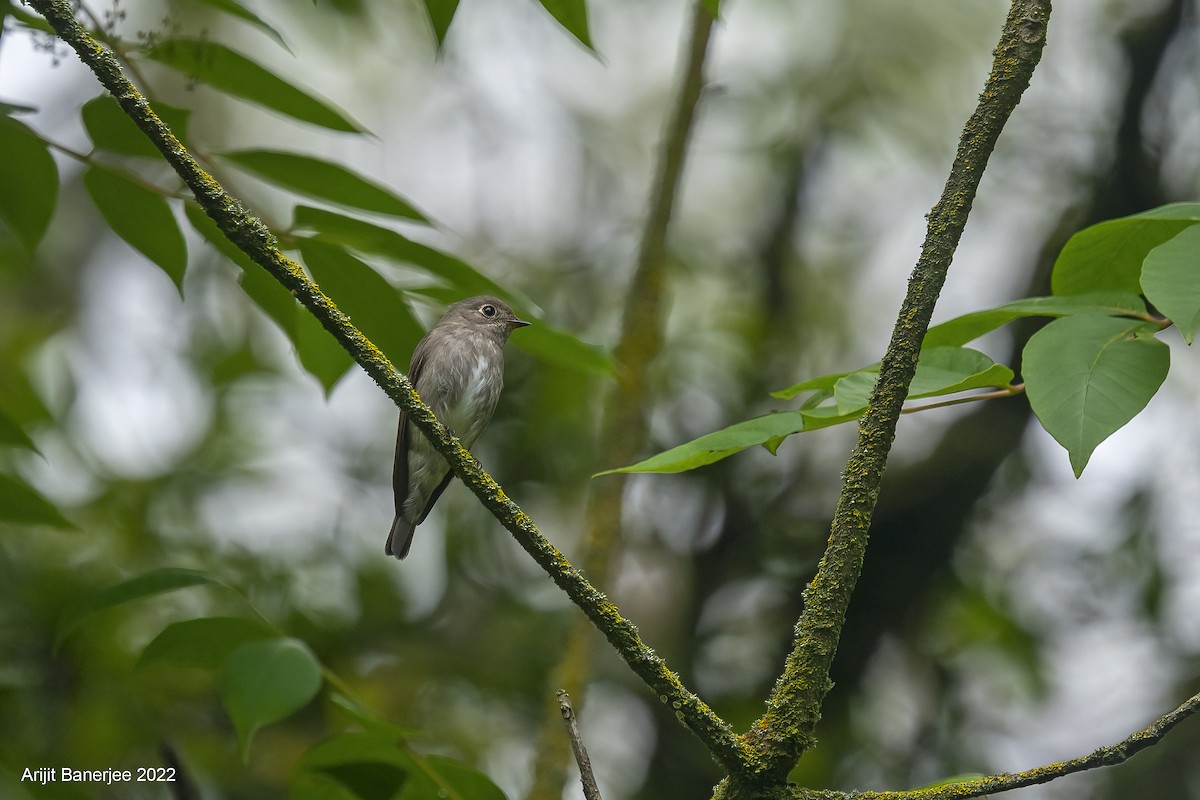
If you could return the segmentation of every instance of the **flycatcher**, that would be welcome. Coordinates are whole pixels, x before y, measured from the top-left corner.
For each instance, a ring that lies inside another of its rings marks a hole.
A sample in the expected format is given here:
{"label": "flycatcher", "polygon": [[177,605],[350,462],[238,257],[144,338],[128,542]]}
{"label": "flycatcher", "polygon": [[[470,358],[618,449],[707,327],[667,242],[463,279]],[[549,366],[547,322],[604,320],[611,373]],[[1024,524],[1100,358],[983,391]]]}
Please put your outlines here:
{"label": "flycatcher", "polygon": [[[509,306],[494,297],[482,296],[455,302],[415,348],[407,375],[423,400],[469,450],[492,418],[503,386],[503,348],[513,330],[531,324],[517,318]],[[384,551],[401,560],[409,553],[415,527],[423,522],[453,476],[447,462],[401,411],[399,421],[393,478],[396,515]]]}

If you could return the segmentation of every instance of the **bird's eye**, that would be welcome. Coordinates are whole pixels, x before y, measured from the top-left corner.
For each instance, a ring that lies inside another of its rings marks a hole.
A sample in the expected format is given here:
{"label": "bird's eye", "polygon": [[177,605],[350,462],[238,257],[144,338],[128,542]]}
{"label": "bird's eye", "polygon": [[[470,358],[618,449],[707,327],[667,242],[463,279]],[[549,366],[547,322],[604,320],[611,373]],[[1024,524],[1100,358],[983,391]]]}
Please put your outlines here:
{"label": "bird's eye", "polygon": [[495,306],[489,304],[481,306],[480,311],[485,317],[490,318],[495,317],[497,312]]}

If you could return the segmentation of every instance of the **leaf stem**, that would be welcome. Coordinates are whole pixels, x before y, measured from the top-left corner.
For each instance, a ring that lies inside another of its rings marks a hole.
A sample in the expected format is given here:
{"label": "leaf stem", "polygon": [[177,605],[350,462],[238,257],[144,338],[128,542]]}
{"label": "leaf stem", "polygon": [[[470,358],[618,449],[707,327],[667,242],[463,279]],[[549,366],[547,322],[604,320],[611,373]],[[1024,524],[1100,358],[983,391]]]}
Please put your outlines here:
{"label": "leaf stem", "polygon": [[1009,397],[1024,393],[1025,389],[1024,383],[1010,385],[994,391],[916,406],[905,407],[900,413],[907,414],[979,401]]}

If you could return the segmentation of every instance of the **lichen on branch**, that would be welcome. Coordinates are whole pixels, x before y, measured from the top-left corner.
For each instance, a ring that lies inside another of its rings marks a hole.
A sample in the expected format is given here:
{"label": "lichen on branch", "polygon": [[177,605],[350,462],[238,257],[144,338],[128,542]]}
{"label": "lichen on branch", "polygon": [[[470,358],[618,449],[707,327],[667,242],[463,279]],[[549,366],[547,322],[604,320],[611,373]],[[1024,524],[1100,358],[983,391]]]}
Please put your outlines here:
{"label": "lichen on branch", "polygon": [[1013,0],[994,57],[992,68],[976,108],[964,127],[943,193],[930,213],[922,252],[913,271],[864,417],[860,422],[857,443],[848,461],[826,551],[804,596],[804,609],[796,625],[793,648],[767,702],[767,711],[747,734],[767,774],[782,782],[801,755],[812,746],[822,703],[831,685],[829,675],[852,593],[862,568],[870,523],[896,428],[932,314],[969,215],[978,186],[1001,131],[1020,100],[1042,55],[1051,8],[1051,0]]}

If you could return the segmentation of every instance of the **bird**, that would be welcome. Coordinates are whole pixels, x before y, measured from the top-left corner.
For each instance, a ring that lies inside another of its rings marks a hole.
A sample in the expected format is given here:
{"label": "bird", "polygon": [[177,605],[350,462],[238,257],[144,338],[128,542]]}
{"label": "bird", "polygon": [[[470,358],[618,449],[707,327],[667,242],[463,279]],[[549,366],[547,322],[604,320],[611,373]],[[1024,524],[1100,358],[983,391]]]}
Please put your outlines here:
{"label": "bird", "polygon": [[[439,322],[420,340],[413,353],[407,378],[445,426],[469,449],[490,422],[503,387],[504,346],[513,330],[532,324],[519,319],[508,304],[492,296],[475,296],[451,304]],[[423,522],[453,476],[445,459],[401,411],[399,418],[393,476],[395,516],[385,547],[385,553],[401,561],[409,552],[416,526]]]}

